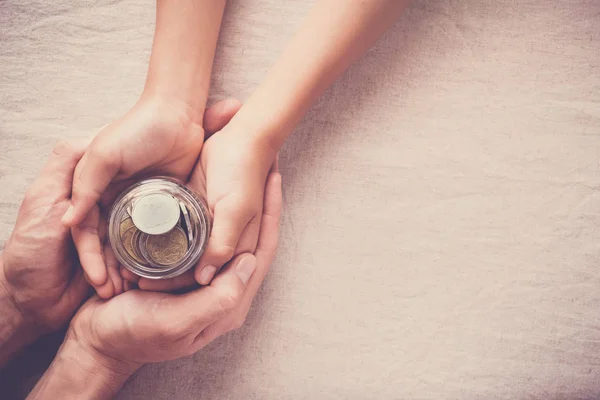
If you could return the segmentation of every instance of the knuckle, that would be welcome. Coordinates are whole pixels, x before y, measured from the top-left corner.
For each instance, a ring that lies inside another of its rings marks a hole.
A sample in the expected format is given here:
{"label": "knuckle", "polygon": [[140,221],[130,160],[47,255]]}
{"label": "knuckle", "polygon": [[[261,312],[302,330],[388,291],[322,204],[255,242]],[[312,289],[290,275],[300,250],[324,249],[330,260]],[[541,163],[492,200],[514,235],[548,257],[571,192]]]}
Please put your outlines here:
{"label": "knuckle", "polygon": [[236,307],[239,302],[241,295],[238,291],[233,290],[221,291],[218,298],[218,303],[220,308],[223,313],[228,313],[232,311]]}
{"label": "knuckle", "polygon": [[215,245],[212,252],[212,253],[215,258],[224,262],[232,258],[235,250],[235,247],[231,245],[226,243],[221,243],[223,244]]}
{"label": "knuckle", "polygon": [[70,157],[75,153],[73,147],[69,141],[62,139],[57,142],[54,147],[52,151],[53,156],[64,157]]}
{"label": "knuckle", "polygon": [[231,324],[231,329],[229,330],[235,330],[239,329],[243,326],[246,321],[246,316],[242,314],[238,313],[237,312],[232,319]]}

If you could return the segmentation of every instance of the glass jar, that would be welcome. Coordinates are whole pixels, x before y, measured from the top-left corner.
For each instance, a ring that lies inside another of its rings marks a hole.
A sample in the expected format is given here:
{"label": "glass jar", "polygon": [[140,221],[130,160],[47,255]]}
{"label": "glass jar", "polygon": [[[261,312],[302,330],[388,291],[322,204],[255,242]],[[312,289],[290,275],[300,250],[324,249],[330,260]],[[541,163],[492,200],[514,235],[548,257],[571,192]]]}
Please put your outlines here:
{"label": "glass jar", "polygon": [[173,178],[163,177],[154,177],[134,184],[121,193],[114,203],[110,211],[108,225],[108,236],[111,247],[121,265],[139,276],[154,279],[165,279],[177,276],[187,271],[195,266],[206,248],[211,228],[211,220],[207,206],[202,197]]}

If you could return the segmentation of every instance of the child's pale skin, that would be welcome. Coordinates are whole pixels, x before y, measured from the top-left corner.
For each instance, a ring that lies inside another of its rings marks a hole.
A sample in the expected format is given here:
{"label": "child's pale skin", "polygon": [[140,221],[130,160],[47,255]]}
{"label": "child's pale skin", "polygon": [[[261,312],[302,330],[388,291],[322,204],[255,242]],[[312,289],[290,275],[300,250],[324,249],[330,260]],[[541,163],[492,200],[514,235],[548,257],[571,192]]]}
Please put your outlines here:
{"label": "child's pale skin", "polygon": [[[225,0],[158,0],[156,31],[146,86],[140,100],[127,115],[105,128],[94,140],[77,168],[73,186],[72,205],[63,218],[64,223],[73,227],[73,235],[86,276],[102,298],[108,298],[124,290],[114,259],[104,252],[99,233],[100,211],[96,203],[107,202],[124,181],[139,173],[168,174],[189,181],[190,186],[205,193],[214,218],[212,231],[207,248],[195,270],[173,282],[139,280],[140,289],[166,290],[196,282],[207,285],[221,267],[234,256],[256,249],[266,177],[280,148],[316,99],[395,22],[410,0],[320,0],[266,77],[227,126],[205,143],[202,122],[208,93],[212,63]],[[237,109],[238,104],[233,101],[222,103],[224,108]],[[125,272],[125,278],[136,279]]]}

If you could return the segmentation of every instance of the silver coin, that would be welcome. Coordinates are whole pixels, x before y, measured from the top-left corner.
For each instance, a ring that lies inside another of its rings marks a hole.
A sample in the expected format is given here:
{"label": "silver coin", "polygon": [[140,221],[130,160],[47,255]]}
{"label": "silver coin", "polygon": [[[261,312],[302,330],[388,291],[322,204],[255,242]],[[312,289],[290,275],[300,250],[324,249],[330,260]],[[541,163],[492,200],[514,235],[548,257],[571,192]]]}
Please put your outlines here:
{"label": "silver coin", "polygon": [[187,208],[184,203],[180,201],[179,203],[181,211],[182,214],[184,218],[183,219],[185,227],[185,231],[187,232],[188,240],[191,243],[193,240],[193,236],[191,220],[188,212]]}
{"label": "silver coin", "polygon": [[170,195],[162,193],[151,193],[140,198],[136,201],[131,214],[134,225],[141,231],[147,234],[154,235],[159,235],[168,232],[175,227],[179,220],[180,210],[178,201]]}

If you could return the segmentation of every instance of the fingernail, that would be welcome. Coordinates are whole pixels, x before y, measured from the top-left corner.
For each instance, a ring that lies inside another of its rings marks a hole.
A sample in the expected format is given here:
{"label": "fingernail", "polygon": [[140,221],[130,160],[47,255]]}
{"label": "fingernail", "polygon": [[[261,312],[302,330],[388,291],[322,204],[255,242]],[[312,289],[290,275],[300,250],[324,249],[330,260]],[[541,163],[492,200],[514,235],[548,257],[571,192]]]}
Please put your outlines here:
{"label": "fingernail", "polygon": [[207,285],[210,283],[216,272],[216,267],[212,266],[206,266],[201,272],[200,277],[200,281],[199,283],[203,285]]}
{"label": "fingernail", "polygon": [[252,255],[248,255],[241,260],[236,267],[235,273],[243,283],[246,284],[254,272],[256,268],[256,258]]}
{"label": "fingernail", "polygon": [[64,224],[68,224],[72,219],[75,211],[73,205],[70,205],[60,221]]}

